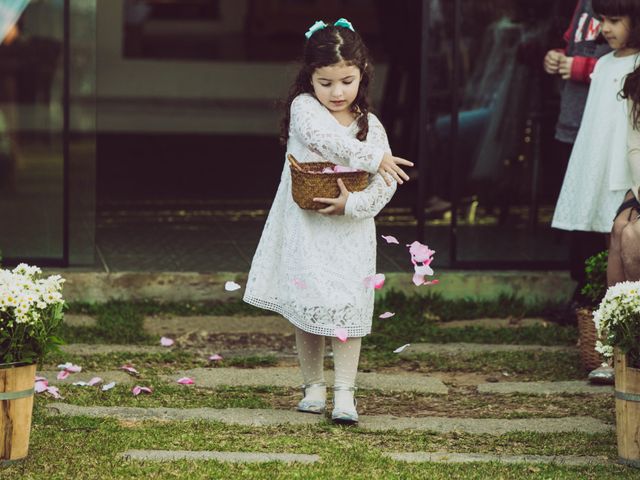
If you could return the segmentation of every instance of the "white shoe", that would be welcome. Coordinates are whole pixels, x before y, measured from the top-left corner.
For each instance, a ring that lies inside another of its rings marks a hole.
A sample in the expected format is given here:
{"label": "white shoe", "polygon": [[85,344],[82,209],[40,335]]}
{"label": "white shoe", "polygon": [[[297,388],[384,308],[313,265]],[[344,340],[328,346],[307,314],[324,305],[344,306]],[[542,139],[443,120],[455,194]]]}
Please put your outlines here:
{"label": "white shoe", "polygon": [[307,396],[306,390],[312,388],[322,388],[326,389],[326,383],[322,382],[323,383],[318,383],[306,385],[302,385],[303,393],[305,396],[297,405],[297,410],[304,413],[323,414],[326,409],[326,400],[306,399],[306,394]]}
{"label": "white shoe", "polygon": [[[334,423],[348,425],[356,425],[358,422],[358,414],[356,410],[357,402],[354,397],[353,402],[353,407],[349,408],[335,406],[332,412],[331,418]],[[335,404],[335,392],[340,391],[356,392],[356,387],[334,386],[334,406]]]}

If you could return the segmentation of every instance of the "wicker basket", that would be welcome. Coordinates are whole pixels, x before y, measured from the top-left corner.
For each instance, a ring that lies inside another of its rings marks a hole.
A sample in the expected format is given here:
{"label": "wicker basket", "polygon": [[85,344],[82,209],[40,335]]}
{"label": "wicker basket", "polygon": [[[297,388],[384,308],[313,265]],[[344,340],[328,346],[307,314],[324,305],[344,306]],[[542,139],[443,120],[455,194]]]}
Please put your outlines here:
{"label": "wicker basket", "polygon": [[298,163],[290,153],[287,157],[289,159],[292,179],[292,197],[301,209],[316,210],[327,207],[327,205],[313,201],[313,198],[336,198],[341,194],[337,182],[338,178],[342,179],[347,189],[351,192],[363,191],[368,185],[368,173],[364,171],[323,174],[319,173],[326,167],[332,167],[336,165],[330,162],[320,162]]}
{"label": "wicker basket", "polygon": [[605,361],[601,354],[595,351],[595,347],[597,338],[597,333],[593,317],[593,310],[586,308],[577,308],[576,312],[579,334],[579,350],[582,364],[584,369],[590,371],[599,367]]}

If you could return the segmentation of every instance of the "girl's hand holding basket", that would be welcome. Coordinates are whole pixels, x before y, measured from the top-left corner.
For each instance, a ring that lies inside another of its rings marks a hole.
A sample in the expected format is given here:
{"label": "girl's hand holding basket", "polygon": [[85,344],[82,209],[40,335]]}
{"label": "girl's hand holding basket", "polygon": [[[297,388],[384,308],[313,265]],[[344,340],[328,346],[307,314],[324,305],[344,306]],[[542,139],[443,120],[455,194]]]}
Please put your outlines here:
{"label": "girl's hand holding basket", "polygon": [[346,203],[350,192],[346,187],[342,179],[338,178],[337,183],[340,190],[340,195],[335,198],[314,198],[313,201],[326,204],[330,205],[328,207],[318,210],[318,213],[330,215],[344,215]]}

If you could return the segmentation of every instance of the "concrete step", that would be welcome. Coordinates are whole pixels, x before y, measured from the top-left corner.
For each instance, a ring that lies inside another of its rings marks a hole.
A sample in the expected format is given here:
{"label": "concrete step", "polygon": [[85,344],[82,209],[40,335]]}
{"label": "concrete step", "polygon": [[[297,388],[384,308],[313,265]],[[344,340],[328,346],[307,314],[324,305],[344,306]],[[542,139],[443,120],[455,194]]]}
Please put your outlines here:
{"label": "concrete step", "polygon": [[[358,424],[360,428],[371,431],[404,430],[427,431],[442,433],[456,432],[474,434],[500,435],[513,432],[559,433],[578,432],[593,434],[610,432],[614,427],[599,420],[589,417],[539,418],[521,419],[480,419],[433,417],[408,418],[385,415],[362,416]],[[256,426],[277,425],[311,425],[326,422],[325,416],[307,414],[289,410],[232,408],[226,409],[199,408],[189,409],[167,408],[107,407],[91,407],[71,405],[63,403],[52,403],[47,405],[47,410],[50,415],[72,416],[83,416],[137,421],[148,420],[171,421],[198,420],[221,422],[227,424]]]}
{"label": "concrete step", "polygon": [[309,464],[319,462],[321,458],[317,455],[312,455],[285,453],[251,452],[189,451],[149,450],[128,450],[122,454],[122,458],[126,460],[164,462],[182,460],[196,461],[201,460],[214,460],[219,462],[232,463],[263,463],[275,461],[289,463],[302,463]]}
{"label": "concrete step", "polygon": [[490,463],[521,464],[552,464],[560,466],[583,466],[606,465],[615,464],[611,460],[605,457],[572,456],[568,455],[545,456],[541,455],[499,455],[475,453],[431,452],[387,453],[385,451],[384,455],[394,460],[398,461],[414,463],[420,463],[424,462],[449,464],[454,463]]}

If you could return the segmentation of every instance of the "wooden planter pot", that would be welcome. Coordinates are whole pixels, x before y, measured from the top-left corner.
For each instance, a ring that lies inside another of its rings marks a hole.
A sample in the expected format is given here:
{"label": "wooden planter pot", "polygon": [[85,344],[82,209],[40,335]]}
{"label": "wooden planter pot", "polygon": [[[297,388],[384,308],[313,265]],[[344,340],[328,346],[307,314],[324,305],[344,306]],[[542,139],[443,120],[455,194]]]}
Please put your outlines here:
{"label": "wooden planter pot", "polygon": [[593,310],[586,308],[578,308],[576,312],[579,334],[579,350],[582,366],[587,371],[591,371],[599,367],[604,362],[604,358],[595,349],[597,334],[595,324],[593,320]]}
{"label": "wooden planter pot", "polygon": [[617,438],[619,461],[624,464],[640,468],[640,369],[632,368],[627,365],[627,357],[615,349],[615,382],[616,422]]}
{"label": "wooden planter pot", "polygon": [[28,451],[34,395],[34,388],[36,365],[25,365],[21,366],[9,365],[0,365],[0,463],[22,459],[27,456]]}

